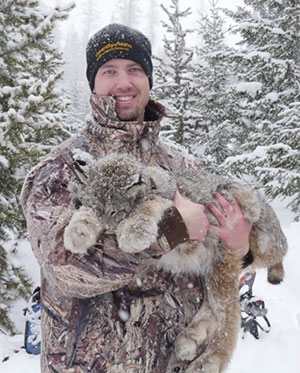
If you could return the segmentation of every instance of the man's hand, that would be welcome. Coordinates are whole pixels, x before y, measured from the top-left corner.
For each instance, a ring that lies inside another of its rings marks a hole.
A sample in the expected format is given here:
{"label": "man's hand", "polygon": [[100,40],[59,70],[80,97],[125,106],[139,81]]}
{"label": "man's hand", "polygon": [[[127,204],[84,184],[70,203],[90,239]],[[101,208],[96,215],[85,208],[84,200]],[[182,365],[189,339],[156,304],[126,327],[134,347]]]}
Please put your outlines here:
{"label": "man's hand", "polygon": [[232,205],[223,197],[218,193],[216,193],[215,196],[223,211],[219,210],[212,202],[208,207],[208,208],[218,221],[221,226],[210,225],[210,229],[216,233],[220,238],[225,247],[231,251],[237,253],[240,257],[244,257],[248,253],[249,249],[249,240],[250,232],[252,227],[252,223],[246,220],[243,214],[237,201],[235,199]]}
{"label": "man's hand", "polygon": [[179,191],[176,191],[173,202],[175,206],[179,212],[185,224],[191,240],[196,240],[201,242],[206,235],[209,227],[209,223],[207,218],[204,212],[205,207],[201,204],[197,204],[185,199],[180,195]]}

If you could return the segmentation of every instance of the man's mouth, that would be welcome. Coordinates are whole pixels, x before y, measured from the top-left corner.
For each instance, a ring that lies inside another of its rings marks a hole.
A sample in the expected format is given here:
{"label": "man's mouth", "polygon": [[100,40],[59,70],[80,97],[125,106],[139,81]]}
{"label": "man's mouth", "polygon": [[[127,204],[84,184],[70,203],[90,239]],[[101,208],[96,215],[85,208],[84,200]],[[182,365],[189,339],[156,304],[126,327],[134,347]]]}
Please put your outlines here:
{"label": "man's mouth", "polygon": [[134,96],[114,96],[115,100],[118,102],[126,102],[130,101],[134,99]]}

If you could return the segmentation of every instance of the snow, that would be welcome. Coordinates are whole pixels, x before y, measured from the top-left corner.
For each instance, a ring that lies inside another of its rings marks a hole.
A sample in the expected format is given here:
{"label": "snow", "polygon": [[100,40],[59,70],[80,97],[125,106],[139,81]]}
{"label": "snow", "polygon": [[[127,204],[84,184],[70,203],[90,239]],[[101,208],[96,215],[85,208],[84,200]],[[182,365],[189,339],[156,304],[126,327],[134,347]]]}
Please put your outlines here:
{"label": "snow", "polygon": [[0,155],[0,163],[3,168],[9,168],[9,162],[4,156]]}
{"label": "snow", "polygon": [[285,33],[281,28],[275,27],[273,28],[272,28],[271,32],[275,34],[282,35],[286,34]]}
{"label": "snow", "polygon": [[276,92],[271,92],[269,93],[264,97],[268,100],[272,102],[274,102],[278,101],[279,97],[279,94]]}
{"label": "snow", "polygon": [[[253,294],[263,299],[268,310],[268,317],[271,323],[271,331],[262,335],[261,339],[255,340],[250,334],[246,334],[243,340],[241,331],[232,361],[226,373],[284,373],[299,373],[300,361],[299,347],[300,343],[300,302],[299,291],[300,245],[299,241],[300,223],[293,221],[293,215],[286,207],[286,201],[274,201],[272,204],[279,218],[289,243],[289,251],[284,261],[286,272],[285,281],[279,285],[270,285],[266,279],[266,269],[259,270],[255,281]],[[40,373],[39,356],[28,355],[21,347],[23,343],[22,327],[25,323],[25,318],[21,311],[21,304],[13,312],[15,321],[21,333],[11,338],[0,333],[0,373]],[[19,260],[23,262],[36,285],[39,281],[39,269],[27,242],[23,242]],[[6,356],[10,356],[7,361],[1,362]]]}
{"label": "snow", "polygon": [[236,84],[236,90],[239,92],[246,92],[254,98],[261,90],[262,88],[262,83],[260,82],[240,82]]}

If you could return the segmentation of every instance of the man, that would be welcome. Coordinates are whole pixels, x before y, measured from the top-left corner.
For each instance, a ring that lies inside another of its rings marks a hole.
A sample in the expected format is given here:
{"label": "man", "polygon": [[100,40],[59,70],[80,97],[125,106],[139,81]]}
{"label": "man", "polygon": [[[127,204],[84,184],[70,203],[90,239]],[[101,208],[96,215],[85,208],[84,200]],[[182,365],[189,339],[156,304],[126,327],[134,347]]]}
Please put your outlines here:
{"label": "man", "polygon": [[[22,203],[27,222],[31,244],[41,268],[42,340],[41,371],[45,373],[53,372],[136,373],[162,373],[166,371],[177,335],[185,327],[200,308],[203,297],[201,280],[196,276],[179,276],[175,278],[157,269],[155,265],[161,256],[187,239],[202,241],[209,229],[216,230],[225,246],[241,257],[249,257],[249,233],[252,225],[244,219],[237,203],[232,206],[220,195],[216,196],[222,211],[211,205],[210,209],[221,224],[217,227],[210,226],[204,212],[204,207],[186,200],[177,192],[174,198],[174,207],[166,211],[156,243],[142,252],[134,254],[123,253],[117,246],[115,235],[109,234],[102,236],[97,244],[85,255],[73,254],[64,249],[63,233],[76,208],[71,202],[68,186],[70,182],[81,182],[89,166],[96,160],[112,152],[131,154],[142,162],[173,171],[196,166],[196,162],[169,148],[159,138],[159,123],[164,115],[164,107],[148,98],[152,84],[152,66],[150,41],[138,31],[122,25],[113,24],[106,27],[93,36],[87,45],[87,77],[92,93],[90,102],[92,113],[85,130],[53,150],[28,176],[22,192]],[[182,362],[175,370],[183,372],[187,363]]]}

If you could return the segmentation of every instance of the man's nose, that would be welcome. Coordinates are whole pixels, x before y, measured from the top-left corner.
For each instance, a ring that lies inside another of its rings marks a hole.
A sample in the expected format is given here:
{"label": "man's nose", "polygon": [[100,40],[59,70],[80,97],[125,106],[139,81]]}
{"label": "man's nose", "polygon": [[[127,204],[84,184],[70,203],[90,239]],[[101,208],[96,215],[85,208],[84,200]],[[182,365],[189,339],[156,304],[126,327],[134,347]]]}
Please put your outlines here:
{"label": "man's nose", "polygon": [[118,89],[125,90],[132,88],[132,84],[130,76],[125,72],[123,72],[119,74],[116,85]]}

